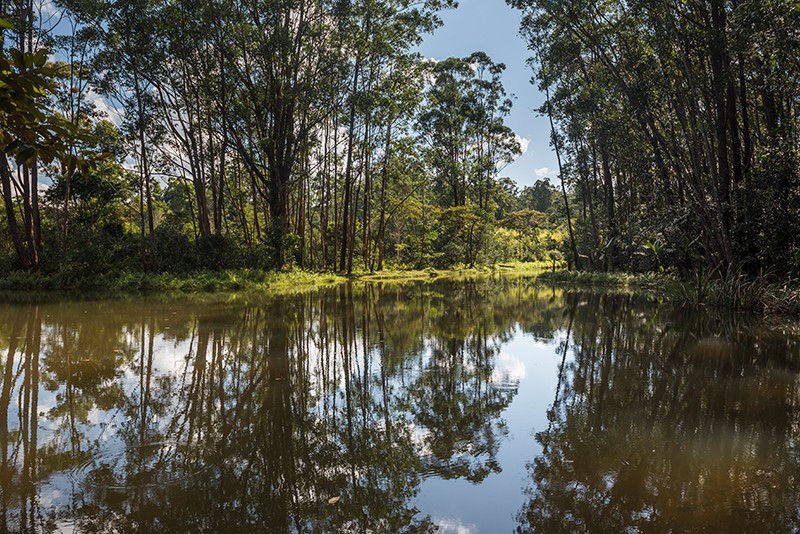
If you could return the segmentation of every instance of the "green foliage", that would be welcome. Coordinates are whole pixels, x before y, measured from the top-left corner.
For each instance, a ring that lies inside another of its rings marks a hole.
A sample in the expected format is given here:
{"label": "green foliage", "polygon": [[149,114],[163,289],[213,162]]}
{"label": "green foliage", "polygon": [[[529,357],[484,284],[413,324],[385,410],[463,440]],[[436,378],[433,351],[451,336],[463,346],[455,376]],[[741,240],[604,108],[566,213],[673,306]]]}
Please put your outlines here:
{"label": "green foliage", "polygon": [[[522,31],[532,51],[536,80],[549,97],[541,110],[553,119],[553,143],[561,155],[560,169],[571,209],[576,244],[574,254],[592,269],[671,270],[689,276],[702,270],[719,279],[734,269],[754,278],[763,272],[777,279],[796,274],[800,209],[798,198],[798,121],[794,103],[800,87],[800,68],[790,60],[800,51],[800,40],[794,30],[800,17],[800,6],[791,0],[726,2],[707,0],[691,2],[640,2],[583,0],[566,2],[508,0],[524,12]],[[527,207],[546,194],[546,183],[540,183],[541,191],[522,191]]]}
{"label": "green foliage", "polygon": [[[81,0],[58,5],[71,26],[65,33],[41,26],[41,39],[53,48],[27,59],[13,52],[3,75],[22,84],[13,99],[35,111],[38,140],[37,171],[54,182],[44,196],[24,198],[27,226],[19,229],[20,240],[0,236],[0,253],[5,260],[14,254],[29,261],[8,261],[9,268],[41,266],[49,277],[62,272],[64,283],[122,271],[184,274],[246,268],[270,269],[381,270],[387,265],[417,268],[483,265],[542,257],[541,233],[552,222],[524,214],[517,185],[499,173],[521,152],[517,138],[504,122],[512,104],[500,82],[505,67],[481,52],[432,64],[412,52],[424,34],[442,24],[437,11],[456,6],[451,0],[431,0],[415,4],[397,0],[342,2],[258,0],[255,4],[214,0],[178,3],[156,0],[101,2]],[[55,135],[45,138],[48,123],[63,139],[56,159],[46,152]],[[20,124],[14,109],[3,117],[9,127]],[[104,154],[94,167],[81,164],[92,154]],[[28,149],[20,144],[10,146],[9,155]],[[50,65],[44,60],[51,51],[60,60]],[[22,98],[22,89],[40,96]],[[31,166],[26,179],[35,182]]]}
{"label": "green foliage", "polygon": [[554,199],[558,194],[555,188],[548,179],[538,179],[533,186],[526,186],[522,191],[520,195],[520,203],[526,209],[537,211],[542,213],[546,213],[550,211],[551,207],[555,204]]}
{"label": "green foliage", "polygon": [[662,273],[665,271],[664,267],[661,262],[659,255],[662,248],[661,244],[659,242],[653,243],[648,240],[645,244],[646,249],[651,252],[654,260],[658,267],[658,272]]}
{"label": "green foliage", "polygon": [[740,209],[736,234],[746,272],[755,275],[766,268],[781,273],[800,275],[800,264],[796,261],[800,250],[800,155],[787,148],[773,147],[760,154],[746,181],[737,192]]}
{"label": "green foliage", "polygon": [[[0,32],[0,114],[0,152],[15,158],[19,165],[36,159],[46,164],[58,159],[64,167],[73,169],[79,165],[86,170],[85,162],[73,155],[70,149],[74,143],[92,140],[87,131],[65,120],[42,105],[42,100],[52,93],[58,73],[47,61],[49,50],[42,47],[34,53],[22,52],[14,47],[6,49]],[[8,29],[11,25],[6,21],[2,21]]]}
{"label": "green foliage", "polygon": [[434,266],[440,268],[458,263],[462,263],[471,267],[475,265],[478,249],[482,240],[482,234],[485,230],[484,219],[470,207],[463,206],[438,209],[433,213],[436,236],[433,243],[435,249],[442,252]]}
{"label": "green foliage", "polygon": [[488,210],[495,187],[495,180],[500,169],[512,161],[520,152],[520,146],[513,133],[503,122],[511,107],[511,100],[506,98],[500,77],[505,68],[504,64],[494,64],[484,52],[476,52],[465,58],[448,58],[430,65],[430,70],[434,80],[426,92],[425,105],[417,120],[417,127],[425,147],[425,157],[433,173],[433,188],[440,205],[448,207],[465,206],[469,198],[483,210]]}

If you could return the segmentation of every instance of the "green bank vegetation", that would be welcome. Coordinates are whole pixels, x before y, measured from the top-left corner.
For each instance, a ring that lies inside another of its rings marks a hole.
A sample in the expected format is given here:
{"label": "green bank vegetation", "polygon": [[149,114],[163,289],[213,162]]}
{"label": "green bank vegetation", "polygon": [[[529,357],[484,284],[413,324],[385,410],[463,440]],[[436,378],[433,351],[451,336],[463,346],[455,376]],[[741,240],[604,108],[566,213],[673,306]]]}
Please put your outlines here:
{"label": "green bank vegetation", "polygon": [[428,61],[413,50],[441,24],[440,13],[457,5],[454,0],[295,0],[109,1],[72,0],[58,3],[59,17],[47,20],[29,1],[0,4],[0,174],[4,209],[0,215],[0,269],[4,286],[15,289],[88,286],[189,291],[266,286],[307,277],[311,284],[369,272],[365,279],[397,279],[383,271],[411,271],[402,277],[424,277],[427,269],[482,269],[518,262],[543,262],[591,272],[665,273],[686,283],[696,302],[713,302],[743,309],[791,310],[796,308],[796,281],[800,276],[800,130],[799,5],[792,0],[602,1],[506,0],[523,14],[521,30],[532,51],[533,76],[546,98],[539,112],[548,117],[559,166],[558,189],[545,179],[521,189],[502,172],[522,151],[520,139],[505,123],[513,102],[501,84],[505,66],[479,51],[465,57]]}
{"label": "green bank vegetation", "polygon": [[564,285],[646,292],[658,297],[693,305],[725,308],[737,311],[744,311],[768,314],[800,316],[800,284],[795,280],[788,280],[782,284],[771,280],[767,276],[751,277],[740,274],[723,278],[710,278],[699,275],[693,279],[681,278],[667,273],[643,273],[639,274],[578,271],[563,271],[543,272],[538,276],[543,282]]}
{"label": "green bank vegetation", "polygon": [[411,270],[386,270],[379,272],[360,272],[345,276],[325,272],[316,273],[297,269],[281,271],[250,269],[203,271],[184,274],[132,272],[110,273],[99,276],[67,279],[62,271],[51,274],[14,271],[0,278],[0,291],[23,292],[90,291],[99,296],[106,296],[121,293],[193,294],[215,292],[263,292],[287,294],[332,286],[351,281],[380,282],[386,284],[394,284],[415,281],[431,281],[439,279],[464,280],[491,277],[534,277],[552,268],[552,263],[516,263],[477,268],[467,268]]}

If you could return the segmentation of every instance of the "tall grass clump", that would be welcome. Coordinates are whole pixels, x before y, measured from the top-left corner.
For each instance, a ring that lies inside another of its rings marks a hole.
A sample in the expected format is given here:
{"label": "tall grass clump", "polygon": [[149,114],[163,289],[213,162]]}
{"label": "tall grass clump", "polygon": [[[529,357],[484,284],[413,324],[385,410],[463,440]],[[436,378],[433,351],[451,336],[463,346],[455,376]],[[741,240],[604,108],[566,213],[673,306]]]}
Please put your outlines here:
{"label": "tall grass clump", "polygon": [[718,307],[743,312],[753,312],[763,314],[800,315],[800,281],[788,279],[779,283],[767,274],[761,273],[756,276],[745,275],[741,270],[731,270],[723,276],[710,277],[706,272],[697,272],[692,280],[682,285],[678,295],[680,299],[694,304]]}

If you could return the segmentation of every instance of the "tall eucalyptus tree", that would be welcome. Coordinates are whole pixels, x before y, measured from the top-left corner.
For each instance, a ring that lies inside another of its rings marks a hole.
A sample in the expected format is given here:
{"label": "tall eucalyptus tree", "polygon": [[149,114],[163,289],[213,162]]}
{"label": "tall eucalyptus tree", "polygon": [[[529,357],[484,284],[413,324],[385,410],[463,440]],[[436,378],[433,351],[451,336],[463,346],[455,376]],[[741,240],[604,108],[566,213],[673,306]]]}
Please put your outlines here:
{"label": "tall eucalyptus tree", "polygon": [[39,166],[57,162],[57,171],[69,176],[84,164],[77,155],[89,156],[80,144],[88,139],[85,128],[76,121],[66,120],[62,114],[52,110],[51,101],[56,95],[60,74],[48,61],[49,50],[45,45],[49,29],[45,23],[36,19],[36,14],[40,6],[31,0],[21,0],[0,4],[0,107],[2,114],[0,121],[0,181],[6,220],[11,240],[19,265],[24,269],[34,271],[39,269],[43,244],[39,192]]}

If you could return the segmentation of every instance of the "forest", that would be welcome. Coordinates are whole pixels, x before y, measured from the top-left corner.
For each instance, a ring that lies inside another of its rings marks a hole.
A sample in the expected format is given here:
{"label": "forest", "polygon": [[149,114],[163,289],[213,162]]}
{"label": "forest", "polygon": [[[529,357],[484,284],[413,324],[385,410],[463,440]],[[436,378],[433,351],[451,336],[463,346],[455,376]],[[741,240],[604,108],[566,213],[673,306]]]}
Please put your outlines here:
{"label": "forest", "polygon": [[578,0],[569,2],[508,0],[525,13],[521,31],[530,46],[537,81],[548,96],[543,110],[554,124],[553,145],[562,160],[561,174],[572,196],[568,252],[577,268],[610,270],[673,269],[686,276],[702,273],[718,277],[766,275],[777,278],[800,274],[800,167],[798,159],[798,119],[800,88],[800,5],[790,0]]}
{"label": "forest", "polygon": [[546,96],[539,112],[550,119],[550,143],[559,160],[559,178],[521,188],[502,172],[522,152],[518,137],[505,123],[513,102],[502,85],[504,66],[479,50],[465,57],[430,60],[415,52],[422,39],[441,25],[441,12],[458,7],[454,0],[202,0],[66,0],[60,1],[0,0],[0,172],[4,208],[0,217],[0,271],[59,273],[70,279],[121,271],[188,273],[241,268],[308,270],[347,273],[388,269],[470,267],[517,261],[566,260],[572,269],[674,273],[680,276],[766,276],[779,279],[800,274],[800,182],[798,97],[800,90],[800,6],[792,0],[506,0],[523,15],[520,34],[530,47],[533,80]]}
{"label": "forest", "polygon": [[[189,272],[199,269],[296,267],[324,271],[382,270],[385,266],[416,267],[471,266],[520,258],[535,259],[558,253],[556,223],[544,213],[552,207],[553,188],[546,180],[522,191],[500,173],[520,152],[519,141],[503,121],[512,106],[500,80],[504,67],[479,51],[465,58],[426,60],[412,50],[440,22],[436,13],[455,4],[433,0],[416,4],[403,0],[351,2],[290,1],[244,2],[63,2],[58,21],[43,20],[28,0],[5,5],[5,75],[15,80],[20,91],[6,94],[3,106],[15,106],[20,116],[4,123],[3,178],[6,209],[2,247],[8,268],[95,273],[118,269]],[[39,192],[40,174],[52,178],[53,186]],[[39,114],[32,123],[25,123],[32,110]],[[41,25],[57,28],[49,33],[39,30]]]}

